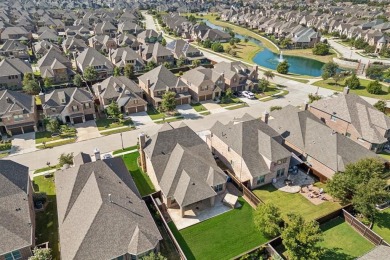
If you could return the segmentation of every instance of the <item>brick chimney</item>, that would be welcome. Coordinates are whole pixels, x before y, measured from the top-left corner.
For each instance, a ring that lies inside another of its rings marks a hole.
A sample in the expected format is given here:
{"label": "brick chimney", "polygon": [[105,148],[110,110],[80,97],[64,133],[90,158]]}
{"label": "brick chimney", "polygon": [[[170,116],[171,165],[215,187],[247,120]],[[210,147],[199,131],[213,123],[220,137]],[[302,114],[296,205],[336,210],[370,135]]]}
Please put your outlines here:
{"label": "brick chimney", "polygon": [[144,150],[146,142],[146,137],[144,133],[141,133],[138,137],[139,144],[140,162],[141,169],[145,172],[147,171],[146,166],[145,154]]}
{"label": "brick chimney", "polygon": [[269,116],[269,112],[267,111],[266,110],[263,114],[262,120],[267,124],[268,124]]}

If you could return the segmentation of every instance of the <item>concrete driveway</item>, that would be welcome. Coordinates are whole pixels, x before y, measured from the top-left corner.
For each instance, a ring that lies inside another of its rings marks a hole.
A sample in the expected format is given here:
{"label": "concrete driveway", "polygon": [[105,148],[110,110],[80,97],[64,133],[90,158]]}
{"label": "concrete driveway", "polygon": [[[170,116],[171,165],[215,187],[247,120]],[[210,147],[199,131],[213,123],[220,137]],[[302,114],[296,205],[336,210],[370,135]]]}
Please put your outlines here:
{"label": "concrete driveway", "polygon": [[152,120],[146,112],[139,112],[137,113],[131,114],[130,117],[133,122],[134,126],[137,128],[141,127],[139,126],[154,124]]}
{"label": "concrete driveway", "polygon": [[76,124],[75,127],[77,131],[77,138],[76,142],[78,142],[95,138],[100,137],[101,135],[96,125],[95,121],[93,121],[91,120],[84,123]]}
{"label": "concrete driveway", "polygon": [[199,117],[199,113],[197,112],[196,111],[192,106],[188,104],[183,104],[185,105],[180,105],[176,106],[176,110],[186,119],[194,119]]}
{"label": "concrete driveway", "polygon": [[20,135],[16,135],[12,137],[12,143],[11,154],[15,154],[26,153],[34,151],[38,150],[37,149],[35,145],[35,133],[28,133]]}

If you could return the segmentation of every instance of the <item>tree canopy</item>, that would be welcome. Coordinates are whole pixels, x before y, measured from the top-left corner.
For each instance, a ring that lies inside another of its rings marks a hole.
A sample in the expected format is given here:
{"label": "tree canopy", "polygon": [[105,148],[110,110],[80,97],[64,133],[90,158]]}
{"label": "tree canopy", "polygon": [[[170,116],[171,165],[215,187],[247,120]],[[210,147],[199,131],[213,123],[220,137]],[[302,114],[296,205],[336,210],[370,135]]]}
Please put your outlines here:
{"label": "tree canopy", "polygon": [[83,80],[81,75],[80,74],[76,74],[73,79],[73,84],[77,87],[81,87],[82,85]]}
{"label": "tree canopy", "polygon": [[350,77],[346,79],[345,84],[347,86],[351,89],[358,89],[360,86],[360,82],[358,78],[354,72]]}
{"label": "tree canopy", "polygon": [[386,110],[387,104],[385,100],[381,100],[377,101],[374,105],[375,108],[380,111],[384,113],[386,112]]}
{"label": "tree canopy", "polygon": [[131,64],[126,64],[124,68],[124,75],[128,78],[132,78],[134,75],[134,66]]}
{"label": "tree canopy", "polygon": [[69,154],[62,153],[59,158],[59,164],[61,167],[66,164],[72,165],[73,163],[73,157],[74,159],[73,153],[67,153]]}
{"label": "tree canopy", "polygon": [[284,61],[279,63],[277,67],[277,72],[281,74],[288,74],[289,70],[289,65],[287,61],[286,60]]}
{"label": "tree canopy", "polygon": [[272,204],[268,203],[266,204],[259,204],[254,214],[254,222],[257,229],[261,232],[268,237],[272,238],[275,237],[280,234],[281,229],[281,225],[283,221],[281,217],[281,214],[279,208]]}
{"label": "tree canopy", "polygon": [[175,110],[176,106],[176,101],[175,97],[176,95],[174,92],[168,91],[164,93],[162,97],[161,109],[165,112],[169,112]]}
{"label": "tree canopy", "polygon": [[325,56],[323,55],[328,55],[330,50],[329,45],[325,43],[320,42],[316,44],[315,44],[314,48],[312,50],[313,54],[318,55]]}
{"label": "tree canopy", "polygon": [[34,248],[33,252],[33,256],[32,256],[27,259],[32,260],[52,260],[51,249],[49,248]]}
{"label": "tree canopy", "polygon": [[324,79],[324,75],[325,73],[328,77],[329,78],[335,76],[339,68],[339,67],[336,63],[332,62],[329,62],[325,64],[324,65],[322,68],[322,76]]}
{"label": "tree canopy", "polygon": [[92,66],[88,66],[84,71],[83,76],[84,74],[84,79],[89,82],[91,82],[95,80],[96,80],[97,76],[98,75],[96,70]]}
{"label": "tree canopy", "polygon": [[52,133],[58,133],[60,129],[60,125],[59,121],[55,118],[51,118],[53,119],[49,119],[49,120],[46,124],[46,130]]}
{"label": "tree canopy", "polygon": [[118,118],[120,113],[120,110],[118,105],[117,102],[113,101],[107,106],[106,110],[107,114],[114,118]]}

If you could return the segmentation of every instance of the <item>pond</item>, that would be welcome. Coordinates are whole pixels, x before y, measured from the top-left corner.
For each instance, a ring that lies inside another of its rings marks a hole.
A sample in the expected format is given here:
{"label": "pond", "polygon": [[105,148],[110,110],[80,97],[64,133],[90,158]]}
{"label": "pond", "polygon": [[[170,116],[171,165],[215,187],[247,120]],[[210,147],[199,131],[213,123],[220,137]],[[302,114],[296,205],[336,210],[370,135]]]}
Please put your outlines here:
{"label": "pond", "polygon": [[[288,61],[289,65],[290,65],[289,72],[294,74],[305,75],[316,77],[321,76],[322,72],[321,70],[324,64],[324,63],[316,60],[303,57],[283,55],[283,59]],[[275,70],[277,66],[280,62],[280,54],[275,53],[263,46],[262,42],[253,38],[244,36],[236,33],[236,37],[242,39],[248,38],[249,41],[261,46],[263,50],[257,53],[253,58],[253,62],[260,66]],[[203,20],[209,27],[223,31],[224,29],[223,27],[215,25],[207,20]]]}

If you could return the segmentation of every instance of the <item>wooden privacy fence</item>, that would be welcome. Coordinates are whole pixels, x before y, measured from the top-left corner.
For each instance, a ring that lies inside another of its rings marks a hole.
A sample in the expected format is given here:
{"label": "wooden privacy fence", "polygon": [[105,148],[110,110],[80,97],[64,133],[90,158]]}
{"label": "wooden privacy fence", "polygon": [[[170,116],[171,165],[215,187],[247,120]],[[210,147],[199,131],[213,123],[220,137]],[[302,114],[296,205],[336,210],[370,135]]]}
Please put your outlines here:
{"label": "wooden privacy fence", "polygon": [[381,237],[364,224],[348,212],[347,211],[343,209],[343,213],[345,221],[349,224],[363,236],[376,245],[381,245],[381,244],[385,245],[390,246],[386,241],[384,241],[382,237]]}
{"label": "wooden privacy fence", "polygon": [[225,169],[225,173],[231,178],[239,189],[242,190],[244,198],[246,198],[256,207],[260,204],[264,204],[264,202],[259,198],[238,179],[233,172],[232,173],[229,169]]}
{"label": "wooden privacy fence", "polygon": [[[159,206],[156,202],[155,199],[151,193],[150,198],[154,205],[154,206],[158,212],[160,214],[163,225],[168,235],[173,242],[173,243],[179,254],[181,259],[183,260],[187,260],[186,256],[185,255],[175,237],[170,229],[166,220],[163,213],[161,211]],[[155,195],[157,195],[157,193],[153,194]]]}

